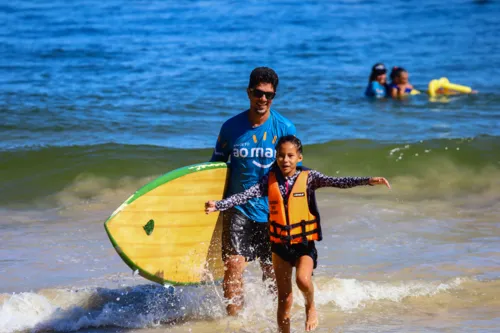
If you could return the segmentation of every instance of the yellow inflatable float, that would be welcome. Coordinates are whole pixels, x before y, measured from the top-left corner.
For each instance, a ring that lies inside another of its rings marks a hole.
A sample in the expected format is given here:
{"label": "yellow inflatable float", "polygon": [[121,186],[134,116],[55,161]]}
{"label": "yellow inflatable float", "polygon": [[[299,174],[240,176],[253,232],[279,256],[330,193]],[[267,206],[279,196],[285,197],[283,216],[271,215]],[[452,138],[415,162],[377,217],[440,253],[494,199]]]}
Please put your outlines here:
{"label": "yellow inflatable float", "polygon": [[438,80],[436,79],[430,81],[428,87],[428,92],[429,96],[434,97],[440,95],[453,95],[459,93],[469,94],[473,90],[469,87],[452,83],[447,79],[447,78],[443,77]]}

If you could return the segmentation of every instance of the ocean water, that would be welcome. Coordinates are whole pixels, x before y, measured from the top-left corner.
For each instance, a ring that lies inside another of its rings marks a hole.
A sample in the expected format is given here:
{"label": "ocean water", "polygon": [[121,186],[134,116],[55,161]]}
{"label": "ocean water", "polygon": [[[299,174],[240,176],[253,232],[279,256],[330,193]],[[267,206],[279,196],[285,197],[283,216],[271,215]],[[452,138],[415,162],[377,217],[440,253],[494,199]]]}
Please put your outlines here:
{"label": "ocean water", "polygon": [[[103,223],[115,209],[137,189],[162,174],[179,167],[208,160],[222,122],[249,107],[245,91],[250,71],[256,66],[271,66],[281,78],[273,107],[294,122],[305,145],[304,164],[331,176],[386,176],[394,188],[390,191],[382,188],[322,189],[318,193],[325,237],[318,245],[319,265],[314,277],[321,332],[500,332],[500,31],[500,3],[468,0],[404,2],[368,1],[125,1],[3,1],[0,5],[0,218],[0,332],[275,332],[275,301],[265,292],[257,265],[251,264],[245,277],[246,306],[239,318],[226,317],[220,284],[184,287],[160,286],[133,274],[117,255],[105,233]],[[378,62],[406,67],[416,88],[425,91],[429,80],[442,77],[477,89],[480,94],[431,100],[425,93],[402,101],[366,99],[363,94],[372,64]],[[304,303],[296,288],[291,330],[302,333],[304,325]]]}

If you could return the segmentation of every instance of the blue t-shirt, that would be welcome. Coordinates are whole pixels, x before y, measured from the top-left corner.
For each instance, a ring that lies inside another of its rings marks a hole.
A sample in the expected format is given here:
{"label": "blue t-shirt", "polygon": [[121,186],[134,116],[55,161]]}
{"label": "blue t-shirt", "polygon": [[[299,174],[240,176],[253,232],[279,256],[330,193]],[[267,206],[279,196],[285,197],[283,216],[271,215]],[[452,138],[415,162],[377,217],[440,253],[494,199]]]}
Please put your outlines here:
{"label": "blue t-shirt", "polygon": [[371,97],[381,98],[386,96],[386,87],[383,85],[376,81],[371,81],[373,82],[370,82],[366,89],[365,94],[366,96]]}
{"label": "blue t-shirt", "polygon": [[[227,191],[225,197],[242,192],[258,182],[263,176],[267,174],[276,157],[275,146],[280,137],[287,135],[296,135],[296,129],[292,122],[273,110],[270,110],[269,118],[262,125],[252,128],[248,118],[249,109],[229,119],[222,125],[212,157],[210,161],[218,161],[227,162],[230,156],[230,177]],[[250,199],[246,204],[234,207],[252,220],[259,222],[268,222],[268,197]]]}

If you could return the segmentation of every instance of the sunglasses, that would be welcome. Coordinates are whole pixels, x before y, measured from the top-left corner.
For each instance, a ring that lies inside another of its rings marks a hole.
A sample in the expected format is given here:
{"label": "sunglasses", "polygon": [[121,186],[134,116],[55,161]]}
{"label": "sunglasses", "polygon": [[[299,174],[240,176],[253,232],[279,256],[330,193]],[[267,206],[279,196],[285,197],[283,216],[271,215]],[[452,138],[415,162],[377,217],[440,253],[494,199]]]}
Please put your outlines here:
{"label": "sunglasses", "polygon": [[267,100],[271,100],[275,97],[276,93],[274,92],[265,92],[261,90],[257,89],[251,89],[252,93],[253,96],[257,98],[261,98],[265,95]]}

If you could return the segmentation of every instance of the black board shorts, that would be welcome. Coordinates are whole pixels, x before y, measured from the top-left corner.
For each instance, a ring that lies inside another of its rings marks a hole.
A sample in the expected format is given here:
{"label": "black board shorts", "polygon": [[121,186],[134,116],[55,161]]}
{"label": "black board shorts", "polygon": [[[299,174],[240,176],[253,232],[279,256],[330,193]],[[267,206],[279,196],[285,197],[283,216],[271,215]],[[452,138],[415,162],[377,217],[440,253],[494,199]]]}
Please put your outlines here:
{"label": "black board shorts", "polygon": [[250,219],[241,212],[235,208],[231,208],[223,212],[222,250],[222,258],[224,262],[230,255],[240,255],[244,257],[247,262],[258,259],[263,263],[271,265],[272,263],[271,244],[269,239],[268,222],[257,222]]}
{"label": "black board shorts", "polygon": [[280,258],[294,266],[296,262],[300,257],[304,256],[308,256],[312,258],[314,263],[314,270],[317,266],[317,252],[314,241],[310,241],[306,244],[302,243],[289,245],[283,244],[272,243],[271,248],[272,252],[279,256]]}

